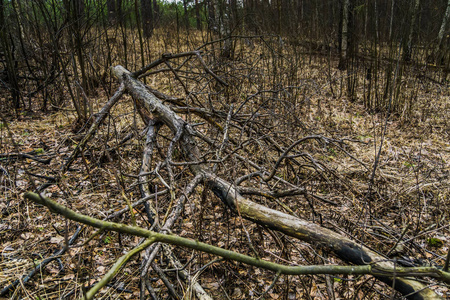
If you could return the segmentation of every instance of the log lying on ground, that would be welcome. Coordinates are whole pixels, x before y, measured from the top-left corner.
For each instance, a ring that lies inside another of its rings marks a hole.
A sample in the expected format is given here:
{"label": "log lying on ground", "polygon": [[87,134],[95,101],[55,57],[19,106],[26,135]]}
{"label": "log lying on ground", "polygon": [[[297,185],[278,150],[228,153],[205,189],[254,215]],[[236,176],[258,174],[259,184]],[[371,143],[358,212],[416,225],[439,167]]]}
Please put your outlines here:
{"label": "log lying on ground", "polygon": [[[104,221],[80,214],[39,194],[28,192],[23,197],[45,206],[53,212],[66,217],[71,220],[85,224],[102,230],[111,231],[148,238],[145,242],[139,246],[140,250],[159,242],[196,250],[215,255],[231,260],[270,270],[278,274],[295,275],[313,275],[326,274],[335,275],[339,274],[348,275],[361,275],[370,274],[376,276],[396,276],[397,280],[411,276],[423,277],[427,276],[437,278],[447,283],[450,283],[450,274],[434,267],[419,267],[405,268],[401,267],[393,268],[385,268],[378,264],[368,264],[357,266],[320,265],[300,266],[283,265],[238,253],[225,249],[171,234],[160,233],[134,226]],[[99,283],[103,281],[103,284],[93,288],[89,293],[88,299],[92,299],[97,291],[108,282],[119,269],[113,266]],[[127,260],[126,256],[131,256],[137,252],[133,249],[118,260],[114,265],[122,265]],[[420,294],[421,299],[435,299],[432,294]]]}
{"label": "log lying on ground", "polygon": [[[189,166],[193,173],[204,177],[205,186],[210,188],[228,207],[240,213],[241,216],[256,223],[310,243],[327,250],[346,262],[358,265],[375,264],[383,268],[390,269],[395,268],[394,263],[364,246],[330,230],[315,224],[264,206],[254,202],[242,196],[232,184],[213,174],[206,168],[198,164],[193,164]],[[175,137],[172,142],[179,142],[186,158],[192,162],[200,161],[200,152],[193,137],[195,133],[192,127],[173,111],[152,94],[141,82],[132,77],[130,72],[121,66],[117,66],[111,69],[115,75],[125,86],[128,93],[137,101],[141,102],[153,115],[155,119],[163,123],[173,131]],[[425,285],[413,279],[401,278],[394,278],[386,276],[377,276],[378,279],[393,287],[409,299],[440,299],[440,297]],[[169,154],[167,163],[171,163]]]}

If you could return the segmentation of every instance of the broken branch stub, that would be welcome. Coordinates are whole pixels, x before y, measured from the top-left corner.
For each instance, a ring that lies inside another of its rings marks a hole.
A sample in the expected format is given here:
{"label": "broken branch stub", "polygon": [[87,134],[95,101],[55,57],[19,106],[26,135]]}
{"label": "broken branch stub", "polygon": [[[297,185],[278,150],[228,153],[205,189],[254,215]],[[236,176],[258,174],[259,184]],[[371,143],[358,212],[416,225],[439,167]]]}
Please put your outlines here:
{"label": "broken branch stub", "polygon": [[[316,224],[267,207],[247,199],[240,194],[234,185],[214,174],[205,167],[198,164],[189,165],[192,174],[203,176],[205,186],[211,189],[228,207],[239,212],[241,216],[256,223],[318,246],[334,254],[345,262],[360,265],[375,264],[384,268],[395,268],[394,264],[385,257],[346,237]],[[140,81],[132,77],[131,73],[120,65],[112,68],[113,73],[120,81],[124,83],[127,91],[135,100],[140,102],[153,114],[154,118],[163,123],[171,129],[174,135],[181,133],[179,141],[181,147],[187,160],[193,162],[200,160],[200,152],[194,139],[194,131],[191,126],[150,92]],[[394,278],[386,276],[377,276],[378,279],[393,287],[409,299],[441,299],[438,295],[422,283],[415,280],[404,278]]]}

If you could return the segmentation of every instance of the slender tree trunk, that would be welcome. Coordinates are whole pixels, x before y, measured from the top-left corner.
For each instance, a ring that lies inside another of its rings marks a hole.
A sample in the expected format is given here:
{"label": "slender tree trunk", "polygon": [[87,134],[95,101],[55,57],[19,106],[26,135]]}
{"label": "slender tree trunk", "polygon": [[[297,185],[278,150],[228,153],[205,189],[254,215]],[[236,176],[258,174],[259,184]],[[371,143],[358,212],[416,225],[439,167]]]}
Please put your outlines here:
{"label": "slender tree trunk", "polygon": [[84,0],[64,0],[64,6],[66,13],[67,22],[69,25],[71,37],[70,38],[71,47],[75,50],[72,56],[72,65],[75,78],[78,78],[78,69],[81,73],[81,85],[82,91],[78,87],[76,90],[76,99],[74,99],[74,105],[77,109],[78,119],[73,128],[74,130],[78,130],[78,126],[80,126],[86,122],[88,118],[88,106],[87,99],[81,95],[84,92],[89,94],[89,85],[86,68],[84,55],[83,40],[84,12]]}
{"label": "slender tree trunk", "polygon": [[369,0],[366,0],[365,3],[365,10],[364,27],[364,37],[366,38],[366,42],[368,41],[367,32],[369,20]]}
{"label": "slender tree trunk", "polygon": [[350,0],[343,0],[342,5],[341,23],[340,44],[340,57],[339,64],[338,68],[342,70],[346,69],[348,52],[349,44],[349,38],[348,40],[349,34],[349,18]]}
{"label": "slender tree trunk", "polygon": [[117,20],[117,15],[116,0],[107,0],[107,6],[108,16],[108,20],[109,24],[115,24],[115,23]]}
{"label": "slender tree trunk", "polygon": [[206,0],[204,3],[206,11],[207,11],[207,20],[208,30],[212,32],[216,29],[214,29],[215,25],[215,16],[214,5],[212,4],[212,0]]}
{"label": "slender tree trunk", "polygon": [[[144,33],[145,37],[150,37],[152,33],[153,29],[153,19],[152,4],[151,0],[146,1],[145,7],[139,15],[139,5],[138,0],[135,0],[135,6],[134,4],[136,19],[137,29],[140,48],[141,64],[143,66],[145,65],[144,44],[142,33],[141,24],[147,32]],[[144,9],[148,9],[148,7],[150,11],[145,11]],[[149,15],[144,15],[144,11]],[[144,4],[141,0],[141,6]]]}
{"label": "slender tree trunk", "polygon": [[277,33],[280,37],[282,33],[282,6],[281,1],[283,0],[277,0],[277,11],[278,27],[278,31]]}
{"label": "slender tree trunk", "polygon": [[238,13],[237,4],[237,0],[230,0],[229,3],[229,12],[228,12],[230,16],[229,18],[230,28],[234,28],[233,29],[237,26],[238,20]]}
{"label": "slender tree trunk", "polygon": [[141,12],[143,29],[143,33],[146,38],[148,38],[152,36],[153,30],[153,17],[152,0],[141,0]]}
{"label": "slender tree trunk", "polygon": [[159,5],[157,1],[158,0],[153,0],[153,26],[152,24],[153,30],[158,26],[158,25],[160,14]]}
{"label": "slender tree trunk", "polygon": [[195,8],[196,20],[196,24],[197,30],[201,30],[201,26],[200,13],[200,9],[198,1],[199,0],[195,0]]}
{"label": "slender tree trunk", "polygon": [[378,43],[380,38],[379,34],[379,30],[378,15],[378,9],[377,0],[374,0],[374,16],[375,30],[375,34],[376,40]]}
{"label": "slender tree trunk", "polygon": [[187,2],[187,0],[183,0],[184,16],[185,29],[188,30],[189,28],[189,19],[187,5],[188,0]]}
{"label": "slender tree trunk", "polygon": [[389,33],[389,41],[392,41],[392,32],[393,26],[394,12],[395,4],[395,0],[391,0],[391,9],[390,16]]}
{"label": "slender tree trunk", "polygon": [[411,14],[411,22],[409,28],[407,39],[406,43],[404,43],[403,52],[403,60],[406,61],[410,61],[412,52],[414,31],[416,21],[419,8],[420,4],[420,0],[411,0],[414,1],[414,5]]}
{"label": "slender tree trunk", "polygon": [[300,22],[303,22],[304,18],[304,1],[302,0],[298,0],[298,17]]}
{"label": "slender tree trunk", "polygon": [[117,19],[119,23],[123,22],[124,15],[123,11],[122,0],[116,0],[116,13]]}
{"label": "slender tree trunk", "polygon": [[224,42],[221,53],[221,57],[228,58],[232,57],[232,41],[230,37],[231,33],[231,9],[229,4],[228,6],[227,0],[223,0],[218,4],[219,18],[218,17],[219,22],[220,34],[221,37],[228,37]]}
{"label": "slender tree trunk", "polygon": [[223,32],[224,23],[223,16],[223,11],[221,3],[222,0],[212,0],[212,1],[214,8],[214,21],[215,21],[214,25],[217,31],[221,36]]}
{"label": "slender tree trunk", "polygon": [[0,47],[3,51],[5,56],[6,66],[6,73],[8,86],[11,92],[13,106],[16,110],[20,108],[20,97],[18,81],[16,64],[16,60],[14,57],[14,46],[13,41],[8,35],[8,30],[5,17],[5,5],[3,0],[0,0]]}
{"label": "slender tree trunk", "polygon": [[[82,81],[81,85],[86,92],[89,92],[89,83],[88,81],[83,52],[83,42],[82,29],[84,18],[84,0],[73,0],[73,5],[74,13],[73,18],[75,26],[75,39],[78,59],[81,72],[82,76]],[[87,105],[83,102],[83,107],[86,118],[87,116]]]}
{"label": "slender tree trunk", "polygon": [[440,59],[441,55],[440,53],[442,49],[442,43],[446,28],[448,22],[450,18],[450,0],[448,0],[446,11],[443,18],[440,29],[438,34],[436,47],[435,51],[436,61],[438,63]]}
{"label": "slender tree trunk", "polygon": [[354,4],[353,0],[344,0],[342,7],[342,19],[341,44],[340,59],[338,67],[341,70],[347,70],[347,86],[348,96],[352,101],[356,99],[356,90],[358,79],[355,75],[355,68],[354,70],[355,62],[355,55],[357,51],[357,44],[355,38],[354,29],[353,12],[354,8]]}

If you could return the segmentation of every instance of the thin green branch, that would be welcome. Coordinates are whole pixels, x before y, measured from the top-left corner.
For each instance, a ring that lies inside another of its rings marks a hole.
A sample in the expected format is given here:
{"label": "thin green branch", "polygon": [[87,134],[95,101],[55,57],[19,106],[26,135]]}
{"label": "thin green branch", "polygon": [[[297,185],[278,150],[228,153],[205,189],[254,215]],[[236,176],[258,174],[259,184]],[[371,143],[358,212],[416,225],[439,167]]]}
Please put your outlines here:
{"label": "thin green branch", "polygon": [[321,265],[301,266],[287,266],[259,259],[196,241],[174,235],[158,233],[138,227],[104,221],[100,220],[80,214],[43,196],[30,192],[26,192],[24,197],[31,200],[36,203],[46,206],[53,212],[64,216],[74,221],[95,227],[117,232],[148,238],[155,242],[161,242],[197,250],[219,256],[229,260],[233,260],[250,265],[273,271],[277,273],[289,275],[311,275],[326,274],[335,275],[339,274],[344,275],[363,275],[386,276],[407,277],[415,276],[420,277],[428,276],[436,278],[450,284],[450,273],[438,269],[434,267],[422,267],[404,268],[396,266],[395,268],[386,268],[378,266],[376,263],[370,265],[354,266]]}
{"label": "thin green branch", "polygon": [[144,250],[156,241],[154,238],[148,238],[148,239],[118,259],[108,272],[103,276],[103,278],[88,291],[83,299],[88,300],[93,299],[96,293],[102,288],[109,283],[109,282],[117,273],[127,262],[129,260],[136,254]]}

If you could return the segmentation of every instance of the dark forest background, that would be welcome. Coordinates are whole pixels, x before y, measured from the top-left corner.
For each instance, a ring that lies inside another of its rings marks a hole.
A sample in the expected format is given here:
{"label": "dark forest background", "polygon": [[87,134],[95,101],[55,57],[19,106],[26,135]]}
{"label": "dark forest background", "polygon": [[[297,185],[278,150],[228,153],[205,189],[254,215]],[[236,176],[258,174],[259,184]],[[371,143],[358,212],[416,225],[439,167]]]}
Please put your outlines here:
{"label": "dark forest background", "polygon": [[[180,1],[173,3],[151,0],[133,1],[119,0],[97,1],[78,0],[50,1],[1,1],[0,2],[0,68],[1,88],[8,94],[6,104],[15,110],[56,109],[65,103],[63,98],[69,95],[82,123],[90,116],[89,103],[81,94],[89,95],[99,87],[111,92],[108,67],[120,63],[130,69],[137,69],[153,60],[162,53],[156,52],[154,42],[163,40],[165,52],[180,52],[185,45],[191,45],[193,49],[206,42],[223,39],[223,57],[238,58],[233,51],[235,39],[240,38],[247,44],[253,43],[255,38],[266,35],[278,36],[279,40],[272,47],[289,47],[290,53],[284,53],[293,59],[300,54],[311,53],[309,61],[302,54],[302,63],[311,63],[312,55],[319,54],[330,59],[339,59],[338,68],[348,70],[346,89],[349,97],[355,99],[357,86],[365,86],[364,102],[367,108],[376,111],[387,107],[387,99],[392,98],[392,108],[399,110],[404,109],[406,103],[409,111],[413,109],[412,99],[403,99],[400,84],[405,69],[412,68],[421,76],[429,76],[428,71],[432,71],[432,79],[441,82],[447,79],[449,67],[449,37],[447,25],[450,12],[449,1],[391,0],[363,1],[359,0],[323,1],[286,0],[270,1],[266,0],[224,1]],[[367,80],[358,82],[358,75],[363,74]],[[332,67],[336,64],[329,60]],[[396,68],[397,76],[393,79]]]}

